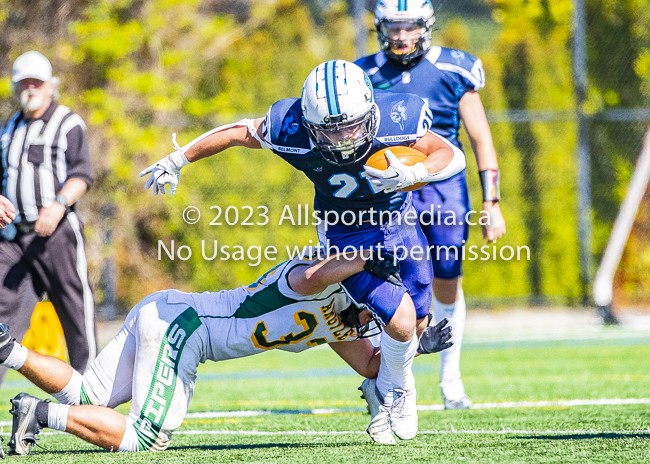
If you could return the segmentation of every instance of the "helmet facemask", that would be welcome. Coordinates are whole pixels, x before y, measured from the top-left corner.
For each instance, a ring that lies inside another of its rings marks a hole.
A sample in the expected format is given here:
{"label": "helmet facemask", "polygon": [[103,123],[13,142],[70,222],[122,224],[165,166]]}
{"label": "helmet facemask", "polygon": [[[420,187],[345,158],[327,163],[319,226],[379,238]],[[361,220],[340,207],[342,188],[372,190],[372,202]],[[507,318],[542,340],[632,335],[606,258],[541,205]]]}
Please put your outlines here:
{"label": "helmet facemask", "polygon": [[354,304],[350,304],[345,310],[341,312],[340,316],[345,326],[355,328],[357,335],[357,339],[372,337],[381,333],[383,329],[381,324],[375,315],[371,313],[372,317],[366,324],[360,324],[359,315],[363,310],[363,309]]}
{"label": "helmet facemask", "polygon": [[[421,18],[416,20],[410,20],[390,21],[386,19],[376,20],[376,27],[380,46],[387,57],[404,65],[408,64],[428,51],[431,41],[431,28],[434,22],[434,18],[427,20]],[[410,47],[405,50],[400,50],[408,42],[412,42]],[[408,37],[419,31],[419,36],[417,39]]]}
{"label": "helmet facemask", "polygon": [[353,164],[361,160],[369,153],[377,128],[376,104],[364,115],[354,120],[348,121],[345,113],[338,116],[325,117],[325,124],[318,124],[310,122],[303,116],[303,124],[306,128],[314,147],[313,151],[319,153],[329,162],[336,165],[342,165]]}

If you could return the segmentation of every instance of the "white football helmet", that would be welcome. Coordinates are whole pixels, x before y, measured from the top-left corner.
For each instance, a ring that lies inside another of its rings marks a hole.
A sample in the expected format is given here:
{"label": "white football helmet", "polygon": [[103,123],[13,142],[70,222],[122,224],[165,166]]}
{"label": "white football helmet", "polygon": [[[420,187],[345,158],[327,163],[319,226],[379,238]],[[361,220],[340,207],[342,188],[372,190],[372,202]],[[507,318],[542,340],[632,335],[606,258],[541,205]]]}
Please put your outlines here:
{"label": "white football helmet", "polygon": [[[430,0],[378,0],[375,10],[375,22],[380,47],[387,57],[405,65],[425,53],[429,49],[431,41],[431,30],[435,20],[434,10]],[[402,31],[409,32],[419,30],[420,38],[408,50],[399,51],[403,44],[402,40],[394,38]]]}
{"label": "white football helmet", "polygon": [[331,60],[317,66],[307,77],[302,90],[301,103],[303,115],[303,124],[307,129],[315,151],[319,153],[329,162],[339,165],[355,163],[365,157],[370,149],[377,130],[377,110],[374,98],[373,88],[369,78],[361,68],[353,63],[342,60]]}

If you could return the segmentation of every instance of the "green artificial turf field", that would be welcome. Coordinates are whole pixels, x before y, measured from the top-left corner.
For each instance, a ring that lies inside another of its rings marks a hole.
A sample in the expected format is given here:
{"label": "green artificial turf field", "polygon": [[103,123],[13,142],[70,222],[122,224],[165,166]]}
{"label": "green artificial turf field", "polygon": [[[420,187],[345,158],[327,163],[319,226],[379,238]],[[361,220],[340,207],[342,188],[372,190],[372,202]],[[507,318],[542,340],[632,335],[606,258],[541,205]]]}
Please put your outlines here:
{"label": "green artificial turf field", "polygon": [[[418,393],[420,433],[416,439],[391,446],[373,445],[365,432],[369,419],[357,389],[361,380],[325,346],[296,355],[276,351],[240,360],[201,365],[189,417],[175,435],[170,449],[162,453],[111,454],[61,433],[43,433],[32,457],[7,457],[8,461],[43,462],[123,462],[196,462],[299,462],[475,462],[650,462],[650,340],[645,336],[545,342],[466,343],[463,354],[462,367],[465,388],[477,407],[466,411],[440,411],[442,401],[437,384],[438,357],[419,357],[414,364]],[[10,430],[9,399],[22,390],[39,396],[39,392],[17,374],[10,372],[0,393],[0,421],[4,421],[3,434],[6,443]],[[530,405],[538,401],[555,401],[550,405]]]}

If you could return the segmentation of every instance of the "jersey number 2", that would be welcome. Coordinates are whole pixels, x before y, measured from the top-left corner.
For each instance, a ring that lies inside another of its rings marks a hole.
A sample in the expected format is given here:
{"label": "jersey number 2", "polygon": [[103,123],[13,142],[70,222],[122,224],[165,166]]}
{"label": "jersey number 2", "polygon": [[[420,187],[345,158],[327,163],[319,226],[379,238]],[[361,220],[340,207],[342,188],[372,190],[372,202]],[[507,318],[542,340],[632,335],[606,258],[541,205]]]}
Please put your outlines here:
{"label": "jersey number 2", "polygon": [[[332,175],[328,180],[329,184],[334,186],[337,185],[342,185],[333,195],[334,197],[341,198],[347,198],[357,189],[359,185],[356,179],[352,175],[345,173]],[[369,187],[371,188],[372,192],[376,194],[381,192],[369,180],[366,172],[362,171],[360,175],[361,178],[365,178],[368,182]]]}

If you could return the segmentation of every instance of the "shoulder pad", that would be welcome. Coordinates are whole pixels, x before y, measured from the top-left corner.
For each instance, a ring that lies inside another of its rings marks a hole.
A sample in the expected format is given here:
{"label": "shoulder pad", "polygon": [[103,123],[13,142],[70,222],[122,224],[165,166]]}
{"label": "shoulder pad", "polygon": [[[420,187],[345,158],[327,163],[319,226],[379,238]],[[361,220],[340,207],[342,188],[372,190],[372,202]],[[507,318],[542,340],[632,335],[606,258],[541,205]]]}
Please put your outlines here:
{"label": "shoulder pad", "polygon": [[441,70],[455,73],[470,81],[475,91],[483,88],[485,84],[485,76],[481,60],[461,50],[451,49],[443,47],[431,47],[426,56],[427,60],[434,64],[437,68]]}
{"label": "shoulder pad", "polygon": [[286,152],[298,154],[310,151],[309,147],[300,147],[296,146],[296,141],[302,142],[306,134],[302,134],[305,130],[302,124],[302,112],[299,98],[289,98],[280,100],[272,105],[267,112],[262,128],[262,133],[266,144],[274,151]]}
{"label": "shoulder pad", "polygon": [[383,51],[373,55],[369,55],[361,58],[355,61],[355,64],[361,68],[365,72],[370,76],[374,75],[379,69],[385,61],[385,56],[382,61]]}

